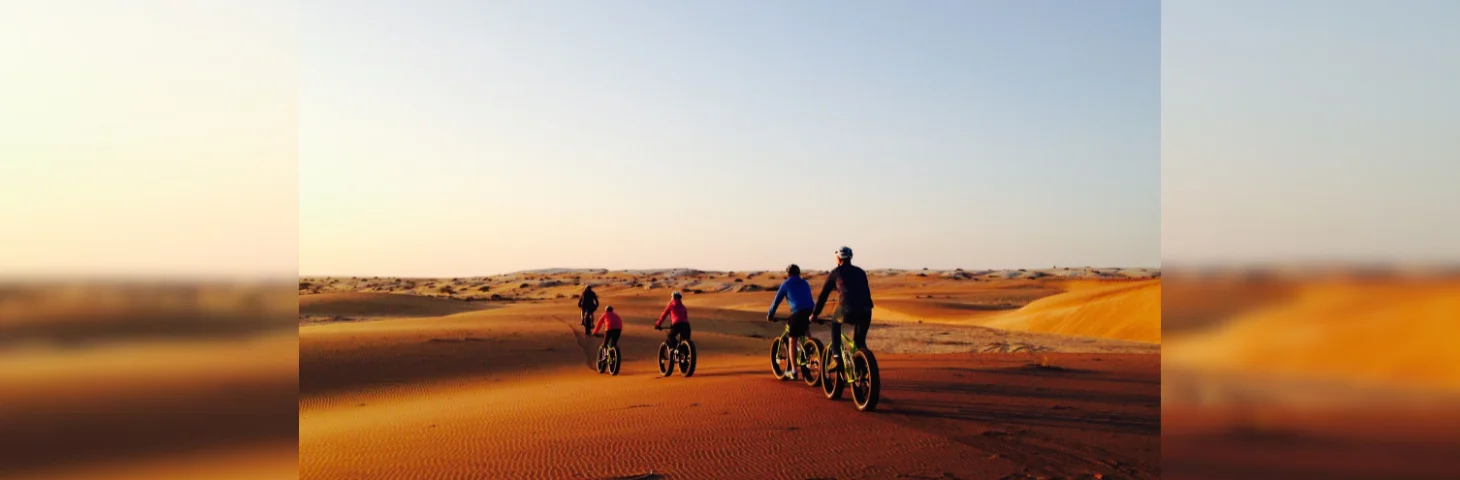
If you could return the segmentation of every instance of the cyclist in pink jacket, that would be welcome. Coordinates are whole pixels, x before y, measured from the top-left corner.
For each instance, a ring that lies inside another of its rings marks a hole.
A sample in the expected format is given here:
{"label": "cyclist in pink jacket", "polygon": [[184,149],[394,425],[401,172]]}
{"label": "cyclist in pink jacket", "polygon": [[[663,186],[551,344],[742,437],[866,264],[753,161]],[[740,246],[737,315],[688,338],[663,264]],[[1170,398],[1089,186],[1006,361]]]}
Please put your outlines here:
{"label": "cyclist in pink jacket", "polygon": [[607,347],[612,346],[616,347],[621,334],[623,323],[621,319],[614,311],[613,306],[608,306],[605,313],[598,320],[592,334],[598,335],[601,331],[604,335],[603,347]]}
{"label": "cyclist in pink jacket", "polygon": [[655,330],[662,330],[662,324],[666,318],[670,319],[670,327],[667,339],[669,345],[676,345],[679,341],[675,338],[690,339],[691,333],[687,309],[682,300],[682,293],[674,291],[671,300],[655,324]]}

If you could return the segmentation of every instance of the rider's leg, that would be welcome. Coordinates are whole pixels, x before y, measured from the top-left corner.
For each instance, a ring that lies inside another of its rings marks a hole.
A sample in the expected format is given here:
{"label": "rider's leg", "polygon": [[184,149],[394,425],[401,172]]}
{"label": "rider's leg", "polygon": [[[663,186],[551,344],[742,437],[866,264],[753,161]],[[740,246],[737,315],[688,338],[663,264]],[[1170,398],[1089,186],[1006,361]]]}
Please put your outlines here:
{"label": "rider's leg", "polygon": [[866,337],[871,323],[867,321],[862,322],[854,325],[853,341],[858,349],[867,349],[866,342]]}
{"label": "rider's leg", "polygon": [[[831,323],[831,345],[829,351],[834,363],[834,360],[840,357],[841,347],[841,323]],[[835,363],[827,365],[828,368],[835,368]]]}
{"label": "rider's leg", "polygon": [[616,348],[621,335],[621,330],[619,329],[608,330],[605,336],[605,340],[609,346]]}

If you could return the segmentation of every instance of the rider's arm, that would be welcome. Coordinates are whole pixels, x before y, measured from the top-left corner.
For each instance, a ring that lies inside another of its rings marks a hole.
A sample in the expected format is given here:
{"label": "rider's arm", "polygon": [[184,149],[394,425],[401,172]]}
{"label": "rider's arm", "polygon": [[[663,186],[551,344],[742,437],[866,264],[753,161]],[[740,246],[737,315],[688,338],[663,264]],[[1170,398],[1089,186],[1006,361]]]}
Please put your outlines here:
{"label": "rider's arm", "polygon": [[834,269],[828,276],[824,285],[816,301],[812,316],[818,317],[824,308],[831,292],[835,287],[838,270]]}
{"label": "rider's arm", "polygon": [[777,310],[779,305],[788,294],[787,287],[787,283],[782,283],[774,299],[767,316],[769,318],[773,318]]}
{"label": "rider's arm", "polygon": [[597,334],[607,323],[607,313],[605,313],[599,317],[596,323],[594,328],[593,333]]}
{"label": "rider's arm", "polygon": [[674,308],[672,302],[670,305],[666,306],[666,308],[661,314],[655,324],[655,328],[659,328],[662,324],[666,317],[671,313],[671,309]]}

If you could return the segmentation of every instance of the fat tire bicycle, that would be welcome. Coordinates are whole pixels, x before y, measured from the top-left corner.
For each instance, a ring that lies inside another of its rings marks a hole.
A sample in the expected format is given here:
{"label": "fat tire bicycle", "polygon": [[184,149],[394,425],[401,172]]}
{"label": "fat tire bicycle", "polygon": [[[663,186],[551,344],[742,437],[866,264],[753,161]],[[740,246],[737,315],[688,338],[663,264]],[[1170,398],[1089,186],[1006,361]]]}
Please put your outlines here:
{"label": "fat tire bicycle", "polygon": [[608,373],[614,376],[619,375],[621,364],[621,359],[620,352],[617,346],[599,345],[598,354],[596,364],[596,369],[598,373]]}
{"label": "fat tire bicycle", "polygon": [[[827,365],[831,363],[834,353],[829,349],[823,353],[822,364],[821,383],[823,392],[828,399],[839,399],[847,386],[851,387],[854,404],[859,411],[874,411],[880,398],[880,372],[875,356],[872,351],[854,343],[852,338],[842,332],[840,346],[841,360],[835,368],[828,369]],[[816,320],[819,325],[826,320]]]}
{"label": "fat tire bicycle", "polygon": [[678,338],[678,342],[671,348],[668,339],[661,343],[658,350],[658,366],[660,374],[665,377],[671,376],[677,367],[685,377],[692,377],[695,371],[697,360],[696,346],[692,340],[684,338]]}
{"label": "fat tire bicycle", "polygon": [[[788,373],[794,367],[802,380],[809,386],[816,386],[820,384],[822,376],[822,353],[825,347],[820,341],[809,334],[804,335],[801,342],[795,344],[793,350],[786,347],[791,344],[790,327],[789,322],[784,332],[772,340],[770,348],[770,356],[772,373],[778,380],[788,380]],[[782,321],[773,317],[769,321],[776,322]]]}

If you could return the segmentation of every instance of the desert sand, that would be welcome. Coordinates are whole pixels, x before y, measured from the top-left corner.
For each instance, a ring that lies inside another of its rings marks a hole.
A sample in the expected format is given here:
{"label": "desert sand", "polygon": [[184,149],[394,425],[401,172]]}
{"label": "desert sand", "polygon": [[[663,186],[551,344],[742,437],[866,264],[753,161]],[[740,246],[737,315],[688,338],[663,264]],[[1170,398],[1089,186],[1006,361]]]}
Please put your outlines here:
{"label": "desert sand", "polygon": [[290,416],[297,402],[297,334],[293,322],[295,298],[286,282],[274,284],[175,282],[58,281],[0,284],[0,434],[0,478],[53,479],[86,478],[146,479],[219,478],[280,479],[297,478],[297,424]]}
{"label": "desert sand", "polygon": [[[985,325],[1044,299],[1149,280],[1159,272],[1079,271],[1065,275],[1024,272],[871,272],[880,311],[867,341],[882,365],[883,399],[876,412],[857,412],[849,400],[832,401],[804,383],[777,380],[769,373],[768,345],[785,326],[764,322],[765,311],[782,276],[755,272],[702,272],[684,269],[624,272],[553,270],[461,279],[301,278],[299,442],[302,478],[1158,478],[1160,474],[1160,344],[1153,342],[999,329]],[[651,327],[672,289],[684,290],[701,356],[695,376],[659,376],[652,356],[663,336]],[[601,338],[583,337],[573,297],[587,283],[595,284],[603,305],[611,305],[626,319],[621,375],[595,374],[589,361]],[[812,326],[812,334],[827,342],[827,326]],[[1092,328],[1078,333],[1110,333],[1109,328]]]}
{"label": "desert sand", "polygon": [[1460,328],[1460,277],[1451,273],[1414,273],[1349,269],[1323,271],[1298,269],[1175,271],[1168,278],[1163,306],[1165,340],[1163,358],[1163,453],[1167,475],[1194,478],[1458,478],[1460,469],[1453,453],[1460,449],[1460,359],[1450,344]]}

